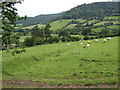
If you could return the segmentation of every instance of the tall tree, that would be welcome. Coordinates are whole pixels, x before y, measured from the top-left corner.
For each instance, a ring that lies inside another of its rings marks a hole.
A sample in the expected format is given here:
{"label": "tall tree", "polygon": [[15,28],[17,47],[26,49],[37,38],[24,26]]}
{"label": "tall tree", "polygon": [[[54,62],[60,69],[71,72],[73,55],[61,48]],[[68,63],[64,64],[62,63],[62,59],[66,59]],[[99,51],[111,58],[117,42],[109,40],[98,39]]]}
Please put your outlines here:
{"label": "tall tree", "polygon": [[51,33],[50,29],[51,27],[49,22],[48,24],[46,24],[44,31],[45,38],[47,41],[47,38],[51,37]]}
{"label": "tall tree", "polygon": [[[8,47],[14,43],[13,41],[14,41],[18,40],[14,38],[13,31],[15,28],[14,28],[16,25],[16,21],[19,19],[23,19],[24,17],[20,17],[19,16],[17,12],[17,9],[13,6],[17,3],[21,3],[21,0],[17,1],[19,0],[17,0],[13,2],[8,2],[5,0],[3,1],[5,2],[0,3],[0,5],[2,16],[2,30],[3,28],[2,37],[2,41],[3,39],[2,43],[6,48],[7,50],[8,48]],[[25,15],[25,19],[26,17]]]}
{"label": "tall tree", "polygon": [[32,31],[33,29],[32,36],[35,37],[42,37],[43,38],[44,37],[43,30],[38,28],[37,24],[35,27],[33,27]]}
{"label": "tall tree", "polygon": [[59,37],[63,36],[64,37],[68,37],[66,38],[70,37],[70,33],[66,30],[60,30],[58,36],[59,34]]}
{"label": "tall tree", "polygon": [[83,35],[87,35],[92,32],[91,28],[84,28],[82,32]]}

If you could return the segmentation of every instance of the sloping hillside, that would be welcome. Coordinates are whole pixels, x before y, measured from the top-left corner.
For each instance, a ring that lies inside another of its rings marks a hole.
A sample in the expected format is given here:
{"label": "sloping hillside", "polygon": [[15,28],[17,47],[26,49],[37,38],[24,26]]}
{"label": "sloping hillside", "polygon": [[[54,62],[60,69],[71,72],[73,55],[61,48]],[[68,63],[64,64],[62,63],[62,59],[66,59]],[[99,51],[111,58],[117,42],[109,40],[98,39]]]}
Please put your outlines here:
{"label": "sloping hillside", "polygon": [[19,24],[20,24],[20,23],[24,25],[22,26],[28,26],[32,25],[45,23],[55,19],[61,15],[63,13],[58,13],[60,14],[53,14],[43,15],[39,15],[35,17],[28,17],[27,20],[22,20],[16,22]]}
{"label": "sloping hillside", "polygon": [[75,18],[73,19],[80,18],[88,18],[99,17],[103,17],[108,16],[115,13],[118,13],[118,6],[120,3],[116,2],[95,2],[97,3],[87,4],[80,5],[66,12],[65,11],[65,15],[64,13],[61,18],[68,19],[73,18],[71,19]]}

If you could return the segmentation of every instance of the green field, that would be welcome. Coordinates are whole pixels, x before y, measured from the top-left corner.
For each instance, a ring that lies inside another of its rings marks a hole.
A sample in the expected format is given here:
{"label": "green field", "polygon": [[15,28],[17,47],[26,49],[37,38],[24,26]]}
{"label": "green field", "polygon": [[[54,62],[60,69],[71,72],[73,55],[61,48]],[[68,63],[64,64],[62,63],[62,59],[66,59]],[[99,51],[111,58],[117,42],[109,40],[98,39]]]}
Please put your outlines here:
{"label": "green field", "polygon": [[104,20],[110,20],[110,19],[114,20],[118,20],[120,17],[120,16],[112,16],[110,17],[105,17]]}
{"label": "green field", "polygon": [[[91,29],[96,32],[100,32],[104,27],[100,27],[96,28]],[[118,25],[110,25],[112,26],[107,26],[108,28],[113,29],[118,29]]]}
{"label": "green field", "polygon": [[82,86],[89,85],[95,85],[102,84],[113,85],[118,83],[118,37],[115,37],[111,39],[113,40],[108,41],[105,43],[103,43],[103,38],[99,39],[99,43],[95,43],[94,40],[90,40],[91,44],[89,48],[83,48],[80,44],[81,42],[87,45],[87,41],[70,42],[70,46],[65,45],[68,43],[61,43],[45,45],[38,46],[27,48],[26,49],[27,51],[17,55],[13,56],[12,56],[10,52],[3,51],[3,69],[2,67],[3,73],[3,80],[13,80],[11,79],[18,80],[33,80],[34,82],[41,83],[46,83],[52,85],[84,85]]}
{"label": "green field", "polygon": [[75,21],[80,21],[78,22],[83,23],[87,21],[84,19],[78,19]]}
{"label": "green field", "polygon": [[111,25],[113,26],[108,26],[108,28],[114,29],[118,29],[116,30],[120,29],[118,27],[120,26],[116,25]]}
{"label": "green field", "polygon": [[51,30],[54,30],[52,31],[60,29],[67,25],[67,24],[73,20],[74,19],[62,19],[61,21],[59,20],[55,21],[50,24],[51,26]]}
{"label": "green field", "polygon": [[[31,29],[35,26],[37,25],[33,25],[31,26],[23,27],[23,29]],[[44,28],[46,26],[42,24],[37,24],[39,28]]]}
{"label": "green field", "polygon": [[96,19],[93,20],[91,20],[83,24],[84,27],[87,23],[89,24],[94,23],[99,21]]}
{"label": "green field", "polygon": [[66,27],[64,28],[66,29],[70,29],[74,28],[77,24],[71,24]]}

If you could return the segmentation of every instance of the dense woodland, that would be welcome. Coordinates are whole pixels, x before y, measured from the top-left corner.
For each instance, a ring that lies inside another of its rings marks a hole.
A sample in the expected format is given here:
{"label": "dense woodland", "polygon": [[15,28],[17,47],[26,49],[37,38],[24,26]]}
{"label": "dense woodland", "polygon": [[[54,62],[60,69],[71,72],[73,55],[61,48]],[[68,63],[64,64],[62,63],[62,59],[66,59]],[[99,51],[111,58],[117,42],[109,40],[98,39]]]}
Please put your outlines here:
{"label": "dense woodland", "polygon": [[95,17],[102,17],[100,18],[107,16],[109,16],[116,13],[119,13],[118,8],[118,6],[120,3],[116,2],[95,2],[97,3],[87,4],[80,5],[74,8],[69,11],[65,12],[65,14],[63,14],[62,18],[67,19],[65,18],[69,19],[67,18],[72,18],[76,19],[79,18],[83,18],[87,19]]}

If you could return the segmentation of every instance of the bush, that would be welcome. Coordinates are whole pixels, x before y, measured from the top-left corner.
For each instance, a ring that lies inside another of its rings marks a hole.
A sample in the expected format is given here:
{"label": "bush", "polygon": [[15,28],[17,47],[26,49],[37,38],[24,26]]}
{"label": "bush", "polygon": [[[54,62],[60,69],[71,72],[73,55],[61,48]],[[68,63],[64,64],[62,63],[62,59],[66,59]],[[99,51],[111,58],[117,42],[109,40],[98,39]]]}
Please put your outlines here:
{"label": "bush", "polygon": [[52,40],[52,42],[58,43],[60,40],[60,38],[58,37],[53,37]]}
{"label": "bush", "polygon": [[72,37],[74,36],[70,37],[71,41],[78,41],[82,38],[78,37]]}
{"label": "bush", "polygon": [[24,42],[25,44],[25,46],[29,46],[29,47],[34,45],[35,38],[33,37],[27,37]]}
{"label": "bush", "polygon": [[84,39],[85,40],[89,40],[91,38],[88,36],[84,36],[83,40]]}
{"label": "bush", "polygon": [[45,42],[44,38],[35,38],[34,44],[36,45],[40,45],[44,43]]}
{"label": "bush", "polygon": [[67,38],[66,37],[62,37],[61,40],[62,42],[66,42],[67,40]]}
{"label": "bush", "polygon": [[90,39],[94,39],[94,37],[90,37]]}

